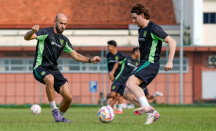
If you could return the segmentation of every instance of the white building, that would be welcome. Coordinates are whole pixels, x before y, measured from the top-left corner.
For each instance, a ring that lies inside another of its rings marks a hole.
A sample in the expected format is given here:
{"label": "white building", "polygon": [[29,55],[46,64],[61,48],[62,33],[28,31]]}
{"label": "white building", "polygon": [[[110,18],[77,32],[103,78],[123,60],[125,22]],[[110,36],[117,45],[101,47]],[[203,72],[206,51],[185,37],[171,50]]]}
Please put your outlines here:
{"label": "white building", "polygon": [[[190,29],[190,31],[191,37],[190,35],[191,42],[189,42],[193,45],[200,46],[215,46],[216,44],[216,42],[214,38],[215,37],[216,23],[216,0],[184,0],[184,24],[185,28]],[[180,21],[180,6],[181,0],[173,0],[173,2],[175,10],[177,23],[181,22]]]}

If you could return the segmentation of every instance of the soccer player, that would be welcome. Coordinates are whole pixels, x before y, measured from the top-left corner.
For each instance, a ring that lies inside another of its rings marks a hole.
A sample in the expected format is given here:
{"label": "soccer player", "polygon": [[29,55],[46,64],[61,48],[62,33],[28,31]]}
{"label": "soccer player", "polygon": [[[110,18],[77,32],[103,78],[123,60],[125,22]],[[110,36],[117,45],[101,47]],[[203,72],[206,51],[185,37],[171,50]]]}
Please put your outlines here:
{"label": "soccer player", "polygon": [[[101,61],[100,57],[96,56],[92,58],[88,58],[76,52],[73,48],[68,38],[62,34],[66,27],[67,23],[67,18],[64,14],[60,13],[55,17],[55,18],[53,27],[45,28],[40,29],[39,25],[34,25],[31,30],[32,31],[27,32],[24,37],[25,40],[30,40],[37,39],[36,52],[33,67],[33,74],[36,80],[46,85],[46,92],[52,111],[53,116],[56,122],[71,122],[71,121],[64,118],[64,115],[70,106],[72,99],[72,94],[67,80],[62,74],[59,70],[57,66],[58,65],[57,61],[62,52],[63,51],[68,54],[74,59],[81,62],[90,63],[96,63]],[[60,94],[63,98],[63,99],[60,104],[59,111],[58,109],[55,102],[55,91]]]}
{"label": "soccer player", "polygon": [[[138,60],[140,57],[140,52],[138,47],[134,47],[136,48],[133,48],[132,54],[131,56],[127,56],[122,60],[116,63],[113,68],[111,72],[110,70],[109,76],[110,74],[111,79],[114,79],[113,85],[112,83],[112,90],[113,88],[117,89],[116,91],[117,95],[116,99],[112,99],[109,103],[110,106],[112,107],[116,102],[118,97],[123,96],[124,91],[125,87],[125,84],[130,75],[130,74],[139,62]],[[116,113],[114,114],[122,114],[123,112],[122,107],[118,107],[118,110],[114,112]],[[114,75],[119,66],[120,65],[121,65],[121,69],[117,76],[114,78]]]}
{"label": "soccer player", "polygon": [[142,90],[144,90],[144,93],[146,97],[148,100],[152,100],[154,98],[158,96],[163,96],[163,93],[157,91],[152,95],[149,94],[147,87],[146,87]]}
{"label": "soccer player", "polygon": [[[117,50],[117,43],[113,40],[111,40],[107,42],[108,46],[108,52],[110,52],[106,55],[108,68],[109,73],[113,68],[116,62],[118,62],[120,60],[124,59],[126,55],[123,53]],[[108,93],[106,97],[102,102],[107,101],[107,99],[111,98],[113,99],[118,99],[118,101],[119,105],[117,105],[121,108],[122,107],[123,97],[119,97],[117,98],[117,92],[118,88],[111,88],[111,93]],[[115,73],[114,76],[115,78],[117,75],[120,71],[120,68],[121,67],[117,68]],[[114,78],[110,77],[110,76],[109,74],[109,79],[112,81],[114,81]],[[112,107],[113,109],[113,106]]]}
{"label": "soccer player", "polygon": [[[173,64],[173,60],[175,52],[176,46],[176,41],[171,37],[159,26],[150,20],[151,14],[150,15],[150,10],[144,5],[140,3],[136,3],[138,4],[133,5],[131,11],[132,18],[134,23],[135,23],[140,27],[138,31],[139,35],[138,41],[139,41],[140,54],[141,54],[140,64],[135,68],[131,74],[131,75],[127,81],[126,86],[124,93],[124,96],[127,97],[133,94],[138,100],[141,106],[141,107],[135,110],[134,109],[134,114],[139,115],[144,114],[142,113],[147,113],[147,119],[145,123],[146,124],[151,124],[158,119],[159,119],[160,115],[154,108],[150,106],[142,90],[142,88],[147,86],[156,76],[158,74],[159,68],[159,64],[160,54],[162,46],[163,41],[169,44],[169,56],[167,64],[165,66],[165,71],[167,71],[172,70]],[[136,105],[134,99],[130,99],[130,101]]]}

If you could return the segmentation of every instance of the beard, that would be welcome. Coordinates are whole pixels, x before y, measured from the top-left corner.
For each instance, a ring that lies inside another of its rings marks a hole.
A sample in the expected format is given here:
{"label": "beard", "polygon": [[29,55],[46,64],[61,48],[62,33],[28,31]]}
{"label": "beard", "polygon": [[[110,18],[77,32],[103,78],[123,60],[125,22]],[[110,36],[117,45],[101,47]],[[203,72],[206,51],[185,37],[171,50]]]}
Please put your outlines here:
{"label": "beard", "polygon": [[137,23],[138,28],[139,27],[141,27],[143,26]]}
{"label": "beard", "polygon": [[59,28],[57,24],[56,27],[56,31],[59,33],[63,33],[64,29],[62,27],[62,32]]}

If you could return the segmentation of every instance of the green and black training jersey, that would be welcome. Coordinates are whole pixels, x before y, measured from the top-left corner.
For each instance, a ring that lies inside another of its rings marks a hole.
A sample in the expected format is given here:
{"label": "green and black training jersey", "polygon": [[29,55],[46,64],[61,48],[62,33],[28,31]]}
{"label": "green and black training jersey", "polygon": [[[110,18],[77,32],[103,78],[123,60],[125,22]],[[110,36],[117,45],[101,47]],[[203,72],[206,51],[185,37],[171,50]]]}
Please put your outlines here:
{"label": "green and black training jersey", "polygon": [[[113,54],[109,52],[106,56],[107,60],[108,69],[109,73],[113,68],[116,62],[119,62],[117,61],[121,60],[125,58],[125,54],[119,51],[117,51],[117,52],[114,56]],[[116,76],[119,72],[121,67],[118,67],[115,72],[114,77],[116,77]]]}
{"label": "green and black training jersey", "polygon": [[131,73],[138,64],[139,62],[139,60],[135,59],[135,60],[130,56],[125,56],[127,57],[120,61],[119,62],[121,66],[121,68],[119,73],[115,78],[115,80],[117,80],[122,83],[126,83],[126,82],[129,77]]}
{"label": "green and black training jersey", "polygon": [[40,66],[48,70],[58,70],[57,65],[58,67],[58,65],[57,61],[62,52],[63,51],[67,53],[69,53],[73,51],[73,48],[70,42],[67,37],[66,37],[62,34],[58,35],[54,33],[53,27],[48,27],[50,28],[43,28],[41,29],[36,33],[38,42],[37,40],[36,52],[33,66],[35,70],[38,66]]}
{"label": "green and black training jersey", "polygon": [[139,47],[141,56],[140,60],[142,61],[140,62],[147,61],[148,61],[152,63],[159,63],[160,56],[162,45],[163,40],[169,35],[159,26],[151,21],[149,21],[148,25],[144,28],[139,28],[138,32],[139,34],[139,40],[138,38],[139,43]]}

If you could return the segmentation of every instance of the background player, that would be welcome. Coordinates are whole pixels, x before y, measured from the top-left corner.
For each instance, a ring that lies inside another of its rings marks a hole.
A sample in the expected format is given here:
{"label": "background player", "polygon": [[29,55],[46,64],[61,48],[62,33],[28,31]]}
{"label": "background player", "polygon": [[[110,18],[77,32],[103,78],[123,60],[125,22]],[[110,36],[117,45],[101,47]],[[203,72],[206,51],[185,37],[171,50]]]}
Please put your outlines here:
{"label": "background player", "polygon": [[[131,14],[133,19],[134,24],[135,23],[140,27],[138,31],[139,35],[139,38],[138,38],[141,56],[140,63],[134,70],[128,80],[126,84],[126,88],[124,92],[124,96],[127,97],[133,94],[138,100],[141,106],[141,107],[135,110],[133,114],[140,115],[144,113],[147,113],[147,119],[145,124],[151,124],[158,119],[159,119],[160,115],[157,111],[155,111],[153,107],[150,106],[147,100],[143,91],[142,92],[142,88],[147,86],[156,76],[158,73],[159,67],[160,67],[159,63],[160,55],[162,44],[163,41],[169,44],[169,56],[167,64],[165,66],[165,71],[167,71],[172,70],[173,64],[173,60],[175,52],[176,46],[176,41],[166,33],[164,31],[161,27],[151,21],[150,20],[151,15],[150,14],[150,10],[144,5],[140,3],[138,3],[133,6],[131,10]],[[131,99],[130,101],[136,105],[135,100]]]}
{"label": "background player", "polygon": [[[117,47],[117,43],[113,40],[111,40],[107,42],[108,46],[108,52],[110,52],[106,55],[107,61],[108,71],[110,72],[113,68],[116,62],[125,58],[125,54],[121,53],[123,52],[118,51],[116,47]],[[109,99],[109,98],[116,99],[117,91],[119,89],[115,88],[111,88],[111,93],[108,93],[107,95],[102,102],[103,103]],[[118,101],[119,105],[117,106],[122,107],[123,97],[118,97]],[[118,69],[117,67],[115,74],[114,72],[114,77],[118,76],[117,75],[120,71],[120,67],[121,69],[120,65]],[[109,76],[110,80],[113,81],[113,80],[110,76],[109,74]]]}
{"label": "background player", "polygon": [[[148,100],[151,100],[158,96],[163,96],[163,93],[157,91],[152,95],[149,94],[147,87],[146,86],[143,90],[145,95]],[[133,103],[127,106],[128,109],[133,109],[135,106]]]}
{"label": "background player", "polygon": [[[95,57],[91,59],[84,56],[76,52],[73,48],[70,42],[67,37],[62,34],[66,27],[67,22],[67,18],[64,14],[60,13],[55,18],[53,27],[39,29],[39,25],[37,25],[33,26],[31,31],[27,32],[25,36],[24,37],[25,40],[29,40],[36,39],[38,40],[36,48],[36,52],[33,66],[33,73],[36,80],[46,85],[46,92],[50,105],[52,109],[52,113],[56,122],[72,122],[64,118],[64,115],[70,106],[72,99],[72,94],[70,89],[68,83],[67,79],[62,75],[57,66],[58,65],[57,60],[63,51],[67,53],[74,59],[81,62],[90,63],[96,63],[101,61],[100,57],[96,56]],[[60,94],[63,98],[60,105],[59,110],[58,109],[55,103],[55,91]]]}
{"label": "background player", "polygon": [[[134,47],[136,48],[133,48],[132,54],[131,56],[127,56],[122,60],[116,63],[113,68],[111,72],[109,73],[111,80],[115,80],[114,81],[112,85],[112,89],[116,89],[116,93],[117,93],[116,97],[109,102],[109,105],[112,107],[115,103],[117,101],[118,97],[123,96],[124,91],[125,87],[125,84],[127,80],[130,75],[130,74],[139,62],[138,60],[140,57],[140,52],[138,47]],[[117,111],[115,111],[115,114],[121,114],[123,113],[122,106],[119,106]],[[121,65],[121,69],[117,76],[115,78],[114,75],[115,73],[117,68],[120,66],[118,65]]]}
{"label": "background player", "polygon": [[163,93],[157,91],[152,95],[149,94],[147,87],[146,87],[142,90],[144,90],[144,93],[146,97],[148,100],[152,100],[154,98],[158,96],[163,96]]}

